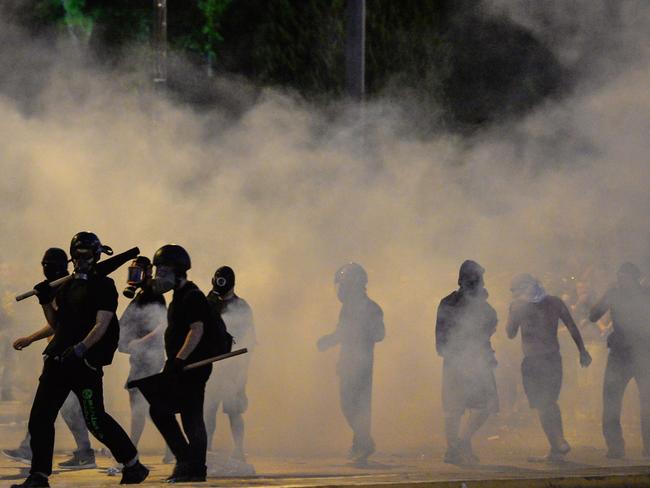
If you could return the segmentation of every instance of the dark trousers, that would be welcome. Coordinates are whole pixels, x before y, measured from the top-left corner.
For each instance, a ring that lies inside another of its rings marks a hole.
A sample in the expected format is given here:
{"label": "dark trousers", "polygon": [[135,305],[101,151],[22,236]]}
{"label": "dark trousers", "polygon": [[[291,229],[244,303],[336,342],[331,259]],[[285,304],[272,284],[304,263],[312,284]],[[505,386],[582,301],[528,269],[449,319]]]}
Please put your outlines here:
{"label": "dark trousers", "polygon": [[[60,411],[61,415],[74,438],[77,448],[79,452],[91,450],[88,432],[81,407],[77,398],[73,393],[70,393],[64,403]],[[21,449],[30,449],[30,436],[28,431],[20,445]]]}
{"label": "dark trousers", "polygon": [[[207,445],[207,436],[203,413],[204,409],[205,386],[208,379],[205,374],[185,373],[175,386],[176,404],[170,409],[170,405],[158,404],[151,405],[150,410],[151,418],[179,463],[186,463],[201,469],[205,469]],[[175,412],[180,413],[182,429],[175,417]]]}
{"label": "dark trousers", "polygon": [[33,455],[32,460],[31,473],[39,472],[49,476],[52,471],[52,462],[55,434],[54,424],[59,411],[71,391],[76,395],[80,403],[86,425],[95,438],[107,446],[117,461],[124,464],[137,456],[137,451],[122,428],[104,409],[102,373],[101,367],[94,371],[81,362],[70,366],[60,364],[51,359],[46,359],[32,407],[29,420],[30,443]]}
{"label": "dark trousers", "polygon": [[372,369],[369,373],[364,372],[360,374],[342,374],[340,377],[340,403],[342,411],[349,425],[353,431],[353,450],[358,449],[374,449],[374,442],[371,436],[371,410],[372,388]]}
{"label": "dark trousers", "polygon": [[608,449],[613,450],[624,450],[625,445],[620,421],[623,397],[625,390],[631,379],[635,379],[639,391],[641,418],[641,429],[644,451],[650,454],[650,369],[648,365],[648,359],[642,358],[635,361],[630,353],[623,353],[610,350],[606,366],[603,389],[603,406],[602,429]]}

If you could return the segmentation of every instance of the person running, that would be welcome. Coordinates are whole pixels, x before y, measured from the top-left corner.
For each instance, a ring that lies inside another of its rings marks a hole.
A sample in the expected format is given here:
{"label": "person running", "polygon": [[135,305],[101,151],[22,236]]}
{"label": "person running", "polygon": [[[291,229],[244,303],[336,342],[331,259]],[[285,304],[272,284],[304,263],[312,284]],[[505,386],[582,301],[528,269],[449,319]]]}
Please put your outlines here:
{"label": "person running", "polygon": [[591,357],[585,347],[581,334],[566,305],[559,297],[548,295],[539,281],[529,274],[521,274],[514,278],[511,285],[513,300],[510,307],[506,331],[509,338],[513,340],[521,329],[522,346],[524,357],[521,367],[524,390],[528,398],[530,407],[537,410],[542,427],[550,446],[550,451],[546,458],[547,462],[562,462],[571,448],[564,436],[562,417],[558,401],[562,383],[562,362],[558,337],[558,326],[560,320],[565,324],[579,351],[581,366],[586,367],[591,363]]}

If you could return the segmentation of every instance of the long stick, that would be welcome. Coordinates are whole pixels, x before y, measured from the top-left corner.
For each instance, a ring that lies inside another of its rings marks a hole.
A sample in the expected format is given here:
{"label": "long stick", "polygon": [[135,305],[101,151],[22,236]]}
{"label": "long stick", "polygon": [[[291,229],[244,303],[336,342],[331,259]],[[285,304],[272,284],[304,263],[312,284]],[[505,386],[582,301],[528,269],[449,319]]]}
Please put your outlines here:
{"label": "long stick", "polygon": [[[139,254],[139,249],[135,247],[121,253],[113,256],[97,263],[97,273],[103,275],[109,275],[131,259],[135,259]],[[55,288],[65,283],[73,278],[72,274],[58,279],[49,283],[50,288]],[[36,290],[32,289],[15,297],[16,301],[21,301],[37,294]]]}
{"label": "long stick", "polygon": [[243,348],[228,353],[213,357],[202,360],[188,365],[183,368],[183,371],[187,371],[207,365],[217,361],[223,360],[231,357],[243,354],[248,352],[247,348]]}

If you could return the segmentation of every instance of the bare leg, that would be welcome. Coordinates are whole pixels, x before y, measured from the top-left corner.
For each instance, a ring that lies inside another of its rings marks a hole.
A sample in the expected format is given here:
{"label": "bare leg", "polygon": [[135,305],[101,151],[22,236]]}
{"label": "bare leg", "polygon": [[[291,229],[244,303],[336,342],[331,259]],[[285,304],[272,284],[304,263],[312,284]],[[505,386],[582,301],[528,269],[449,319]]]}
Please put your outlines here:
{"label": "bare leg", "polygon": [[245,461],[244,446],[244,434],[245,426],[243,416],[240,414],[230,414],[229,417],[231,429],[233,440],[235,446],[234,457],[239,460]]}

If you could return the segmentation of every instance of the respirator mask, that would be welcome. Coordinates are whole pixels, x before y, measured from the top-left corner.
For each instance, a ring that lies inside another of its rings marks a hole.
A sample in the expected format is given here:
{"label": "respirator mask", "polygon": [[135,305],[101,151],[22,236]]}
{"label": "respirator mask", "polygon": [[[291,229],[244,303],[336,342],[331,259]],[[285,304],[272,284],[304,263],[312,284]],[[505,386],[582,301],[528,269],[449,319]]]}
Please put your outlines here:
{"label": "respirator mask", "polygon": [[163,294],[173,289],[176,284],[176,276],[174,271],[171,267],[165,266],[156,266],[155,276],[151,279],[151,287],[154,294]]}

